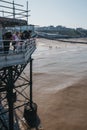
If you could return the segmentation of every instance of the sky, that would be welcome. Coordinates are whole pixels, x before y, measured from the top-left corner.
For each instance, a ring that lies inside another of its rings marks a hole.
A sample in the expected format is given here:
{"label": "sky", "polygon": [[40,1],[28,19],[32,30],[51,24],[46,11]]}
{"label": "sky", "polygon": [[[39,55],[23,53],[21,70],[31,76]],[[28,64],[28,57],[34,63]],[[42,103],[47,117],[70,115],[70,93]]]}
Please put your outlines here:
{"label": "sky", "polygon": [[[55,26],[60,25],[73,28],[79,28],[79,27],[87,29],[87,0],[28,0],[29,6],[29,10],[32,10],[28,13],[30,14],[29,20],[29,24],[32,24],[42,26],[47,26],[51,25]],[[14,0],[16,4],[17,3],[25,5],[24,6],[25,9],[26,7],[26,0]],[[9,0],[10,1],[12,2],[12,0]],[[7,1],[9,1],[7,0],[5,0]]]}

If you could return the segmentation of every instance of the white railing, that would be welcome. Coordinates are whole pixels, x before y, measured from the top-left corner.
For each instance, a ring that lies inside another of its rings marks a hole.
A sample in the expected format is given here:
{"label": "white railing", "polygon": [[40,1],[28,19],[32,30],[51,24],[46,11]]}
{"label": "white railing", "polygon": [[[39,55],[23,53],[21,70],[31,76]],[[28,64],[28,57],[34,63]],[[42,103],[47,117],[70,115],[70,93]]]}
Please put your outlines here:
{"label": "white railing", "polygon": [[8,55],[12,54],[23,53],[27,51],[29,49],[33,47],[31,46],[36,46],[35,39],[33,38],[30,39],[17,41],[13,41],[12,39],[12,41],[6,40],[0,40],[0,55]]}
{"label": "white railing", "polygon": [[[6,42],[4,41],[2,42],[1,46],[2,45],[1,47],[0,45],[0,68],[5,67],[11,66],[13,65],[24,64],[28,62],[31,55],[32,55],[36,48],[36,43],[34,38],[32,39],[33,38],[22,41],[19,41],[17,44],[13,45],[12,44],[13,41],[12,40],[8,46],[4,44],[3,43],[4,42]],[[10,41],[6,41],[7,43],[8,42]]]}

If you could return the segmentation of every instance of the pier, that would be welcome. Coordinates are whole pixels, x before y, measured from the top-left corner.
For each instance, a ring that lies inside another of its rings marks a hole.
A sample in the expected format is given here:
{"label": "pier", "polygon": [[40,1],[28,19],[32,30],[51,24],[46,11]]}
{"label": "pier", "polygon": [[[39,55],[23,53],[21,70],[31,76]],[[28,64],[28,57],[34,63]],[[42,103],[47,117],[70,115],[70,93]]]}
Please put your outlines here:
{"label": "pier", "polygon": [[[39,121],[39,118],[37,118],[37,104],[33,102],[32,91],[32,61],[33,63],[32,55],[34,52],[36,48],[36,42],[35,38],[32,38],[32,36],[28,38],[22,39],[18,41],[17,46],[15,46],[11,43],[15,42],[15,40],[3,39],[3,36],[1,35],[0,40],[0,129],[5,130],[22,130],[23,127],[27,129],[35,128],[36,130],[38,129],[38,125],[37,120]],[[9,4],[12,4],[13,6],[13,14],[12,12],[13,17],[12,18],[2,17],[1,15],[0,20],[1,34],[6,31],[7,31],[7,27],[11,27],[28,26],[28,1],[27,4],[27,11],[22,9],[20,10],[26,12],[27,12],[26,20],[21,19],[17,19],[16,16],[15,9],[16,11],[16,5],[19,6],[23,6],[18,4],[14,3],[7,2]],[[27,64],[29,67],[29,73],[28,71],[29,77],[24,73],[24,69],[26,69]],[[1,0],[3,1],[0,2],[5,2],[6,4],[6,1]],[[9,45],[7,44],[4,43],[9,43]],[[8,8],[6,7],[2,6],[5,8]],[[3,12],[6,13],[6,12],[7,11]]]}

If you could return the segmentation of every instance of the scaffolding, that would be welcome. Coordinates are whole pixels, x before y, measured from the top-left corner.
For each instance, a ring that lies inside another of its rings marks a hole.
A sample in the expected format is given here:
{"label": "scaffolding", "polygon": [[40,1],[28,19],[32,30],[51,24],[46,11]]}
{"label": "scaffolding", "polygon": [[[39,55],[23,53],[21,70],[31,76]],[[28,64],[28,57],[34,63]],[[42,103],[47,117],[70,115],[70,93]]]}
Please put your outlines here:
{"label": "scaffolding", "polygon": [[0,8],[3,8],[1,9],[0,10],[2,17],[7,18],[18,19],[23,18],[24,19],[25,17],[28,24],[28,18],[30,15],[29,14],[30,10],[28,8],[28,0],[26,3],[26,10],[22,8],[24,7],[24,6],[20,4],[15,3],[14,0],[12,1],[14,2],[9,2],[4,0],[0,0]]}

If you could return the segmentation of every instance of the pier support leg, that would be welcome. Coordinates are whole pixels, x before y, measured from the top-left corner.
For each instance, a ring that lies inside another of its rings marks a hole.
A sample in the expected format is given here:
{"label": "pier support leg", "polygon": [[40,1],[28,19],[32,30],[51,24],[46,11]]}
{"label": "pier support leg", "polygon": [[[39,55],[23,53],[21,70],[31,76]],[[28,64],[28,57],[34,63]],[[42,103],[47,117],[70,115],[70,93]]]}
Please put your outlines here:
{"label": "pier support leg", "polygon": [[12,71],[12,67],[9,67],[8,70],[8,77],[7,90],[7,97],[9,110],[9,130],[14,130],[14,124],[13,111],[13,86],[14,86],[13,82]]}
{"label": "pier support leg", "polygon": [[33,60],[30,56],[30,106],[32,109],[32,62]]}

